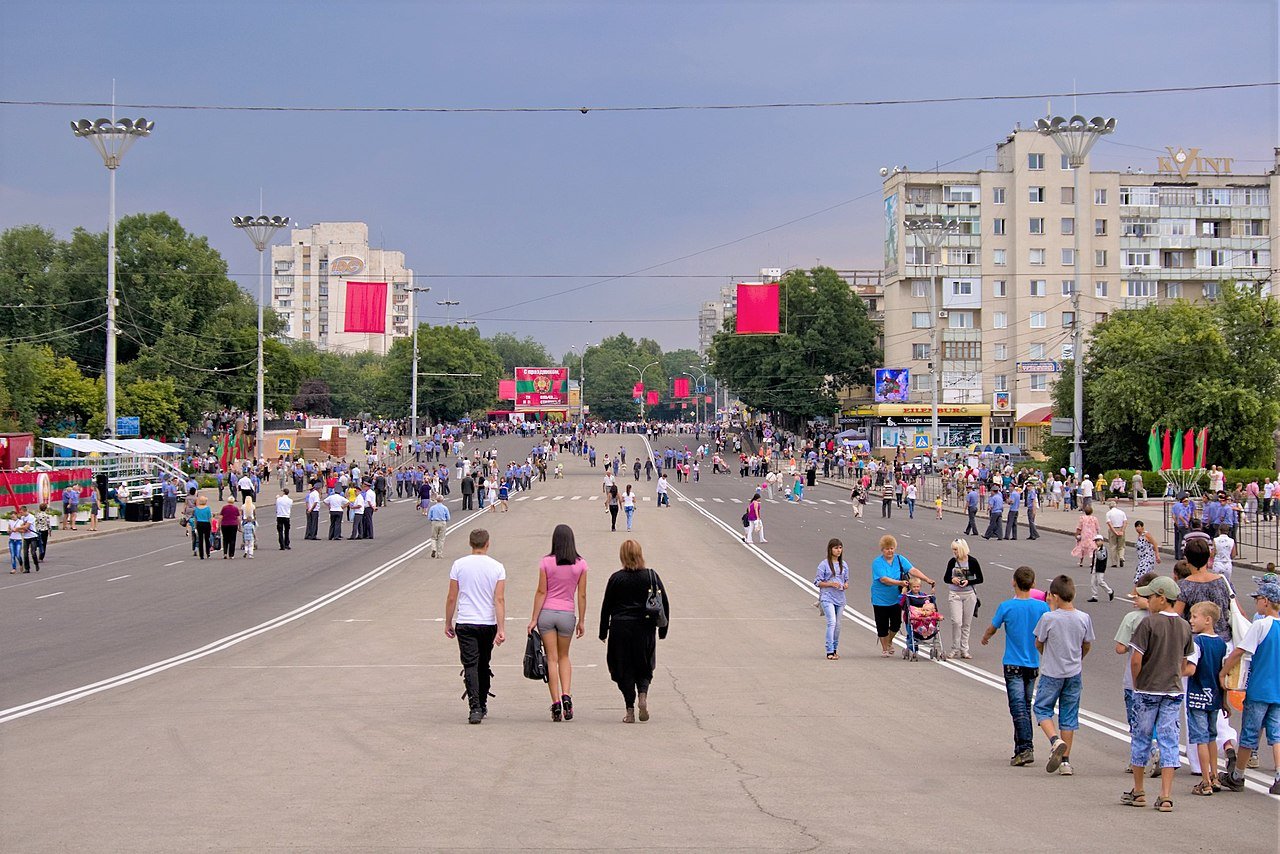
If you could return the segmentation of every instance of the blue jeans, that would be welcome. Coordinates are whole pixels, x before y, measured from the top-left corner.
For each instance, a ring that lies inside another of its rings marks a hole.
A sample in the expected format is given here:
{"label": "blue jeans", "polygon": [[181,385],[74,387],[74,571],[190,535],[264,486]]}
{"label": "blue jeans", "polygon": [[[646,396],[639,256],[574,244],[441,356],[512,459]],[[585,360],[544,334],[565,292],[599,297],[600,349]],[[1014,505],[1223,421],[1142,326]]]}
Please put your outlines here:
{"label": "blue jeans", "polygon": [[9,539],[8,541],[11,560],[11,568],[15,570],[18,568],[21,557],[22,549],[22,541],[19,539]]}
{"label": "blue jeans", "polygon": [[1217,738],[1217,722],[1220,714],[1217,709],[1210,710],[1194,709],[1188,708],[1187,713],[1188,735],[1188,745],[1213,744]]}
{"label": "blue jeans", "polygon": [[1079,705],[1082,687],[1082,676],[1077,674],[1066,678],[1059,678],[1041,675],[1037,688],[1033,707],[1037,724],[1053,718],[1055,705],[1058,711],[1058,725],[1060,730],[1077,730]]}
{"label": "blue jeans", "polygon": [[1038,668],[1014,665],[1004,665],[1004,677],[1009,709],[1014,728],[1014,755],[1033,749],[1033,729],[1031,717],[1032,699],[1038,674]]}
{"label": "blue jeans", "polygon": [[1255,750],[1259,747],[1261,731],[1265,727],[1269,744],[1280,743],[1280,703],[1269,703],[1258,701],[1251,701],[1245,698],[1239,742],[1239,746]]}
{"label": "blue jeans", "polygon": [[1179,752],[1180,732],[1180,714],[1183,701],[1183,695],[1171,696],[1140,693],[1135,691],[1133,697],[1134,714],[1136,726],[1131,732],[1131,766],[1146,766],[1149,757],[1151,740],[1154,733],[1159,752],[1161,768],[1178,768],[1180,764]]}
{"label": "blue jeans", "polygon": [[635,510],[635,507],[625,507],[626,522],[627,530],[632,531],[632,522]]}
{"label": "blue jeans", "polygon": [[916,503],[915,499],[908,498],[906,501],[908,508],[909,514],[909,518],[914,518],[914,508]]}
{"label": "blue jeans", "polygon": [[829,654],[837,652],[840,635],[840,620],[842,607],[836,603],[824,600],[820,602],[821,609],[826,619],[826,633],[825,637],[826,651]]}

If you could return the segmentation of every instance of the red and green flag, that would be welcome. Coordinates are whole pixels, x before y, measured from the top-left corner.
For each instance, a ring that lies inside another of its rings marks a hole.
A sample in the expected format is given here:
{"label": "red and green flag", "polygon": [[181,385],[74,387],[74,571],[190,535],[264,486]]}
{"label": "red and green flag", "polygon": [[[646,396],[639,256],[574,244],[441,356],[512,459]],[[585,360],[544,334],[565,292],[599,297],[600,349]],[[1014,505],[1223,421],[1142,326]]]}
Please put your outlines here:
{"label": "red and green flag", "polygon": [[1196,468],[1206,468],[1209,427],[1202,427],[1199,433],[1197,441],[1196,458]]}
{"label": "red and green flag", "polygon": [[1185,433],[1183,440],[1183,450],[1181,466],[1184,470],[1189,470],[1195,468],[1195,448],[1196,432],[1194,428],[1190,428]]}
{"label": "red and green flag", "polygon": [[1162,448],[1161,471],[1167,471],[1171,469],[1172,462],[1171,441],[1171,429],[1165,428],[1162,441]]}
{"label": "red and green flag", "polygon": [[1148,442],[1148,453],[1152,471],[1158,470],[1162,462],[1160,444],[1157,427],[1153,426],[1150,432]]}

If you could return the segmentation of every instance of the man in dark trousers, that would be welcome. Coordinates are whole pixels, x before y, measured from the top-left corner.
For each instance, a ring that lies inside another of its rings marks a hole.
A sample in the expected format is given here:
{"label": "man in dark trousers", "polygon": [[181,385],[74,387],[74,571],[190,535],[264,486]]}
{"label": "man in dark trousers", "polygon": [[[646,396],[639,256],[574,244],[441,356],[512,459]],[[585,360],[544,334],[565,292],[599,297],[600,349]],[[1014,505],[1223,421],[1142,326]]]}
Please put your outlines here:
{"label": "man in dark trousers", "polygon": [[285,488],[280,493],[275,501],[276,519],[279,550],[291,550],[290,538],[292,506],[294,502],[290,495],[289,489]]}
{"label": "man in dark trousers", "polygon": [[319,540],[318,534],[321,500],[318,483],[313,483],[311,488],[306,497],[306,530],[304,540]]}
{"label": "man in dark trousers", "polygon": [[987,506],[989,513],[989,525],[983,536],[984,539],[1002,539],[1001,524],[1004,507],[1004,501],[1001,492],[997,489],[993,489],[987,501]]}
{"label": "man in dark trousers", "polygon": [[490,541],[488,531],[473,528],[469,536],[471,553],[455,561],[451,568],[449,589],[446,602],[445,637],[457,639],[469,707],[468,724],[480,724],[486,715],[490,684],[490,663],[494,646],[505,642],[505,567],[488,555]]}
{"label": "man in dark trousers", "polygon": [[462,499],[462,511],[474,509],[473,504],[476,488],[476,484],[474,478],[469,475],[465,475],[460,478],[459,487]]}
{"label": "man in dark trousers", "polygon": [[963,533],[965,535],[979,536],[979,531],[976,522],[976,518],[979,508],[979,494],[976,486],[970,486],[966,497],[967,525]]}

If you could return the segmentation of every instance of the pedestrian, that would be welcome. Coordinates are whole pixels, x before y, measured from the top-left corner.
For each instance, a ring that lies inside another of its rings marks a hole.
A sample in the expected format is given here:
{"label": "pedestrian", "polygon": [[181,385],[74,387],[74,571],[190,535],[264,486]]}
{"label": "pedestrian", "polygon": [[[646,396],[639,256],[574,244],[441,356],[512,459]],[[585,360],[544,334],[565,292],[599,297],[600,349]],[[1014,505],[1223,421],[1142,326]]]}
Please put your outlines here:
{"label": "pedestrian", "polygon": [[938,521],[943,519],[943,498],[941,493],[934,498],[935,513],[936,513],[935,517]]}
{"label": "pedestrian", "polygon": [[1028,540],[1040,539],[1036,523],[1040,508],[1041,500],[1041,491],[1037,481],[1033,478],[1024,490],[1023,501],[1027,513],[1028,533]]}
{"label": "pedestrian", "polygon": [[967,517],[967,524],[965,529],[961,534],[965,536],[979,536],[980,533],[976,522],[976,518],[980,505],[980,497],[977,489],[975,485],[970,485],[965,497]]}
{"label": "pedestrian", "polygon": [[891,518],[893,506],[894,492],[893,479],[887,475],[883,482],[881,491],[882,505],[882,518]]}
{"label": "pedestrian", "polygon": [[431,531],[431,558],[443,558],[444,544],[447,526],[451,518],[449,508],[443,503],[442,498],[438,495],[433,498],[432,504],[428,512],[428,519]]}
{"label": "pedestrian", "polygon": [[1189,494],[1183,493],[1175,503],[1171,505],[1169,513],[1174,527],[1174,544],[1175,560],[1182,559],[1183,540],[1190,529],[1194,509]]}
{"label": "pedestrian", "polygon": [[902,610],[899,603],[902,593],[908,586],[908,578],[915,577],[936,587],[936,583],[917,568],[904,556],[896,553],[897,539],[887,533],[879,539],[880,554],[871,563],[871,600],[882,657],[893,657],[892,646],[894,638],[901,628]]}
{"label": "pedestrian", "polygon": [[1099,533],[1098,520],[1093,514],[1093,509],[1091,505],[1086,505],[1079,518],[1075,530],[1075,538],[1076,544],[1071,553],[1078,558],[1078,566],[1083,567],[1086,557],[1092,562],[1095,548],[1096,537]]}
{"label": "pedestrian", "polygon": [[1009,540],[1017,540],[1017,522],[1022,503],[1022,491],[1016,485],[1010,492],[1007,504],[1004,539]]}
{"label": "pedestrian", "polygon": [[[1122,619],[1114,638],[1116,655],[1126,655],[1126,660],[1122,668],[1122,679],[1124,703],[1126,711],[1126,719],[1131,737],[1137,729],[1135,711],[1132,666],[1132,649],[1130,642],[1137,627],[1148,616],[1147,598],[1134,592],[1130,596],[1133,607]],[[1153,776],[1158,776],[1158,753],[1152,745],[1148,766],[1154,772]],[[1141,577],[1135,584],[1135,589],[1150,584],[1158,575],[1154,572],[1150,572]],[[1131,774],[1131,765],[1126,761],[1123,773]]]}
{"label": "pedestrian", "polygon": [[1197,654],[1194,659],[1195,672],[1188,677],[1186,692],[1189,754],[1194,752],[1198,757],[1202,779],[1192,790],[1194,795],[1209,796],[1222,787],[1217,778],[1217,723],[1223,703],[1223,695],[1218,675],[1228,651],[1226,642],[1216,634],[1215,625],[1221,616],[1220,610],[1214,602],[1202,601],[1190,606],[1190,623]]}
{"label": "pedestrian", "polygon": [[347,504],[350,514],[351,527],[347,540],[359,540],[364,538],[364,514],[366,510],[366,504],[363,491],[359,487],[358,482],[353,478],[351,484],[348,488]]}
{"label": "pedestrian", "polygon": [[[1079,704],[1082,688],[1083,657],[1088,654],[1095,636],[1091,620],[1087,614],[1074,608],[1075,584],[1069,576],[1059,575],[1051,582],[1047,600],[1051,610],[1040,618],[1035,629],[1037,648],[1041,654],[1040,678],[1036,690],[1033,708],[1037,724],[1050,742],[1051,753],[1045,769],[1049,773],[1057,772],[1063,776],[1071,776],[1070,752],[1078,725]],[[1054,722],[1055,706],[1058,713],[1057,727]]]}
{"label": "pedestrian", "polygon": [[1179,587],[1179,595],[1172,608],[1186,619],[1190,616],[1190,608],[1199,601],[1211,602],[1218,608],[1219,614],[1214,630],[1224,641],[1231,642],[1232,636],[1229,615],[1234,594],[1228,580],[1220,573],[1209,567],[1210,548],[1202,541],[1191,539],[1186,543],[1184,560],[1189,570],[1186,576],[1177,580]]}
{"label": "pedestrian", "polygon": [[[621,498],[622,506],[626,519],[626,531],[631,532],[632,528],[635,511],[635,495],[630,484],[627,484]],[[637,460],[636,465],[639,465]]]}
{"label": "pedestrian", "polygon": [[669,486],[665,473],[660,471],[658,477],[656,486],[657,502],[658,507],[669,506],[668,490]]}
{"label": "pedestrian", "polygon": [[610,484],[606,490],[606,498],[605,502],[607,514],[610,518],[611,531],[616,531],[616,524],[621,505],[618,488],[616,484]]}
{"label": "pedestrian", "polygon": [[195,507],[192,514],[195,528],[195,539],[200,561],[210,557],[211,547],[211,536],[213,515],[207,497],[203,495],[198,495],[195,499]]}
{"label": "pedestrian", "polygon": [[47,546],[52,531],[52,518],[48,511],[48,503],[41,503],[35,515],[35,530],[38,536],[39,560],[43,562],[46,558]]}
{"label": "pedestrian", "polygon": [[101,511],[100,495],[98,489],[94,487],[87,488],[87,499],[89,510],[88,530],[95,533],[98,529],[98,522]]}
{"label": "pedestrian", "polygon": [[294,502],[290,495],[289,488],[282,488],[275,501],[275,513],[279,550],[291,550],[291,515]]}
{"label": "pedestrian", "polygon": [[1105,574],[1108,564],[1108,548],[1101,534],[1094,534],[1095,547],[1090,577],[1090,595],[1089,602],[1097,602],[1099,590],[1105,590],[1108,596],[1108,601],[1114,600],[1114,591],[1106,581]]}
{"label": "pedestrian", "polygon": [[309,540],[319,540],[318,534],[321,500],[317,482],[313,482],[312,487],[306,498],[306,527],[304,539]]}
{"label": "pedestrian", "polygon": [[750,498],[746,508],[747,529],[744,541],[751,545],[753,534],[758,534],[760,543],[767,543],[764,534],[762,514],[762,507],[760,494],[756,492]]}
{"label": "pedestrian", "polygon": [[1034,749],[1032,719],[1032,700],[1040,665],[1039,647],[1036,642],[1035,629],[1042,617],[1049,612],[1048,604],[1032,597],[1035,575],[1031,567],[1021,565],[1014,573],[1012,582],[1014,597],[1003,601],[997,608],[980,642],[985,646],[1000,628],[1005,628],[1005,646],[1002,662],[1008,705],[1014,728],[1014,752],[1009,765],[1016,767],[1028,766],[1034,763]]}
{"label": "pedestrian", "polygon": [[[379,506],[376,491],[370,481],[365,481],[363,497],[365,504],[365,511],[363,515],[363,525],[362,538],[371,541],[374,537],[374,518]],[[447,494],[447,490],[441,490],[442,494]]]}
{"label": "pedestrian", "polygon": [[819,607],[826,620],[826,659],[835,661],[839,659],[838,648],[840,633],[840,619],[846,604],[846,594],[849,577],[848,566],[843,557],[843,542],[836,538],[831,538],[828,543],[826,557],[817,567],[814,583],[819,590]]}
{"label": "pedestrian", "polygon": [[1002,539],[1001,524],[1004,507],[1003,495],[999,489],[993,489],[987,500],[987,507],[989,515],[989,522],[987,530],[983,535],[983,539]]}
{"label": "pedestrian", "polygon": [[1280,629],[1276,629],[1280,606],[1280,585],[1272,580],[1260,584],[1253,595],[1257,616],[1239,644],[1222,663],[1220,681],[1224,679],[1246,653],[1252,656],[1244,701],[1238,753],[1235,763],[1228,761],[1227,770],[1219,775],[1219,782],[1226,788],[1235,792],[1243,791],[1245,783],[1242,771],[1259,747],[1261,732],[1265,728],[1277,770],[1275,779],[1268,791],[1274,795],[1280,794]]}
{"label": "pedestrian", "polygon": [[852,506],[852,514],[854,519],[862,519],[866,502],[866,494],[864,489],[859,485],[855,485],[850,492],[850,502]]}
{"label": "pedestrian", "polygon": [[242,518],[241,530],[243,539],[244,553],[246,559],[253,559],[256,551],[256,530],[257,526],[256,515],[247,515]]}
{"label": "pedestrian", "polygon": [[913,481],[907,484],[905,491],[905,497],[908,509],[909,519],[914,519],[914,510],[917,498],[918,492],[916,485]]}
{"label": "pedestrian", "polygon": [[455,561],[451,567],[449,588],[445,609],[445,634],[448,639],[457,639],[469,709],[468,724],[480,724],[487,715],[487,701],[490,695],[491,677],[490,666],[494,647],[505,642],[505,569],[502,564],[489,556],[490,535],[485,529],[473,529],[469,535],[470,554]]}
{"label": "pedestrian", "polygon": [[347,499],[339,492],[335,490],[327,495],[323,501],[329,512],[329,523],[328,540],[342,540],[342,525],[344,511],[348,504]]}
{"label": "pedestrian", "polygon": [[39,538],[35,528],[35,518],[25,506],[18,506],[10,529],[11,537],[15,531],[20,533],[21,554],[24,573],[30,573],[33,563],[37,573],[40,568],[39,545]]}
{"label": "pedestrian", "polygon": [[1213,571],[1223,576],[1230,582],[1232,577],[1233,565],[1233,559],[1236,555],[1236,541],[1231,537],[1229,525],[1221,524],[1217,526],[1217,533],[1212,542]]}
{"label": "pedestrian", "polygon": [[1117,501],[1113,500],[1109,504],[1109,508],[1105,516],[1108,546],[1112,568],[1124,566],[1124,550],[1126,543],[1127,515],[1118,505]]}
{"label": "pedestrian", "polygon": [[951,656],[966,659],[972,659],[969,644],[972,625],[979,603],[976,587],[984,582],[980,562],[970,554],[969,545],[964,538],[956,538],[951,545],[952,556],[949,560],[943,578],[943,583],[948,585],[948,603],[951,626]]}
{"label": "pedestrian", "polygon": [[536,631],[540,634],[546,654],[548,684],[552,701],[550,711],[553,722],[570,721],[574,715],[572,696],[572,666],[568,651],[574,636],[581,638],[585,632],[585,622],[588,566],[577,550],[573,531],[568,525],[560,524],[553,529],[550,552],[540,560],[539,580],[533,603],[533,612],[526,631],[531,634]]}
{"label": "pedestrian", "polygon": [[462,499],[462,511],[474,510],[474,498],[476,490],[476,483],[474,478],[470,476],[464,475],[460,478],[459,487]]}
{"label": "pedestrian", "polygon": [[1130,664],[1134,683],[1134,713],[1136,728],[1132,733],[1130,758],[1134,781],[1133,788],[1121,796],[1122,804],[1139,807],[1146,806],[1144,780],[1152,737],[1156,740],[1161,770],[1161,791],[1154,804],[1156,811],[1169,812],[1173,810],[1172,789],[1175,772],[1179,766],[1180,716],[1184,692],[1182,677],[1194,660],[1197,649],[1190,626],[1172,608],[1179,595],[1178,586],[1171,577],[1157,576],[1150,584],[1136,589],[1136,593],[1147,598],[1149,616],[1138,625],[1129,643],[1133,651]]}
{"label": "pedestrian", "polygon": [[[602,601],[599,634],[600,641],[608,643],[606,656],[610,675],[623,695],[626,711],[622,722],[635,723],[638,703],[638,719],[642,722],[649,720],[648,695],[656,663],[656,639],[667,637],[671,612],[668,597],[660,577],[652,568],[646,567],[640,543],[629,539],[622,543],[619,554],[621,566],[608,580]],[[645,606],[651,595],[660,598],[666,619],[661,626]]]}
{"label": "pedestrian", "polygon": [[223,559],[235,559],[238,540],[241,515],[241,509],[232,501],[227,501],[221,509],[219,515],[220,529],[222,533]]}

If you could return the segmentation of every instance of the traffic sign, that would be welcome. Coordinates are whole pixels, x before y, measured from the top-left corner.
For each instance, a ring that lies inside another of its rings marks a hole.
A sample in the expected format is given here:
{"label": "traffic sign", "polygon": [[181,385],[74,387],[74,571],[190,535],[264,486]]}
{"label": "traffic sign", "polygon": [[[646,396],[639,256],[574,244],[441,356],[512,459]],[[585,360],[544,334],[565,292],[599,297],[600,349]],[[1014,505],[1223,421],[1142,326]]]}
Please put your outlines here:
{"label": "traffic sign", "polygon": [[1074,418],[1052,418],[1050,436],[1069,437],[1074,435]]}
{"label": "traffic sign", "polygon": [[277,440],[278,452],[283,453],[290,453],[292,450],[292,438],[280,438]]}
{"label": "traffic sign", "polygon": [[917,448],[926,448],[930,447],[929,442],[929,438],[927,434],[921,434],[915,434],[915,442],[914,446]]}
{"label": "traffic sign", "polygon": [[140,436],[140,417],[132,416],[134,417],[117,417],[116,422],[116,435],[121,437],[128,436]]}
{"label": "traffic sign", "polygon": [[706,394],[706,385],[699,385],[695,387],[695,393],[700,394]]}

